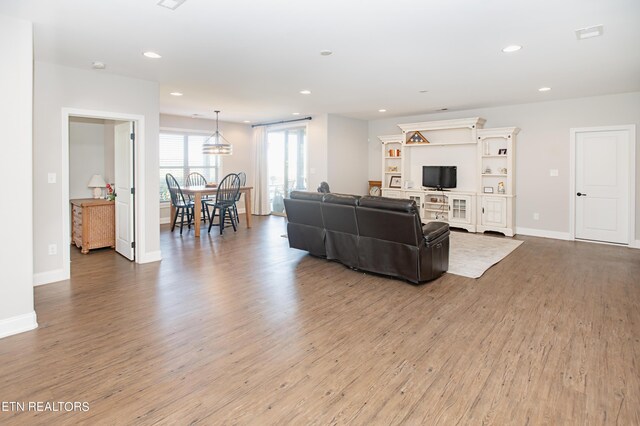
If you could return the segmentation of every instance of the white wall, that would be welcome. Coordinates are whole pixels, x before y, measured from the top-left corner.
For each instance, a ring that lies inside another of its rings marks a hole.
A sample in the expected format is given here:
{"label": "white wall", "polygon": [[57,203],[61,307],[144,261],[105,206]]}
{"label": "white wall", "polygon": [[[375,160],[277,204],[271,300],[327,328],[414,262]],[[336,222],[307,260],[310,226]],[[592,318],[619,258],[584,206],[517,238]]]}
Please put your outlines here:
{"label": "white wall", "polygon": [[[327,140],[328,144],[327,155],[327,178],[332,192],[363,195],[367,194],[368,188],[367,178],[368,170],[367,158],[368,154],[368,125],[366,121],[345,117],[329,113],[328,117]],[[309,188],[314,190],[317,186]]]}
{"label": "white wall", "polygon": [[307,122],[308,160],[308,167],[309,180],[308,190],[315,191],[322,181],[328,181],[328,114],[320,114],[312,117],[312,120]]}
{"label": "white wall", "polygon": [[[235,173],[243,171],[247,174],[247,184],[250,184],[253,180],[252,157],[253,159],[252,132],[251,125],[219,121],[219,128],[224,137],[233,145],[233,154],[230,156],[221,156],[221,177],[229,173]],[[213,134],[216,128],[216,124],[215,120],[185,117],[165,114],[160,114],[160,130],[188,131],[209,134]],[[167,203],[163,203],[160,210],[160,219],[161,223],[169,223],[170,207]],[[244,201],[242,198],[238,206],[239,210],[244,210]]]}
{"label": "white wall", "polygon": [[[34,75],[34,141],[33,146],[34,212],[48,212],[34,221],[34,279],[39,283],[65,279],[60,275],[64,270],[62,251],[69,248],[64,246],[62,209],[69,206],[62,200],[63,192],[62,108],[73,108],[144,116],[145,157],[137,160],[144,169],[145,198],[136,201],[144,206],[145,217],[137,227],[143,226],[146,237],[144,241],[138,241],[139,261],[159,258],[158,151],[159,107],[159,92],[158,83],[109,74],[101,71],[78,69],[41,62],[35,62]],[[47,173],[56,173],[58,177],[56,184],[47,184]],[[58,248],[57,255],[48,255],[47,246],[55,243]]]}
{"label": "white wall", "polygon": [[[32,200],[32,65],[33,58],[32,45],[32,26],[30,22],[15,19],[0,15],[0,55],[2,62],[0,69],[0,92],[2,96],[0,103],[0,126],[3,136],[0,140],[2,150],[5,154],[0,171],[0,177],[4,183],[3,188],[3,206],[0,210],[0,223],[3,223],[2,236],[4,243],[0,245],[0,268],[2,272],[0,283],[0,337],[6,336],[35,328],[37,326],[33,297],[33,254],[31,221],[33,217]],[[17,201],[20,210],[18,215],[15,209],[4,203],[6,201]]]}
{"label": "white wall", "polygon": [[[402,133],[396,124],[403,123],[472,117],[478,116],[487,119],[484,128],[514,126],[522,130],[517,137],[516,162],[516,177],[517,197],[516,220],[517,227],[546,231],[568,236],[569,230],[569,204],[571,199],[569,169],[570,165],[569,132],[571,128],[635,124],[639,135],[640,125],[640,92],[555,101],[487,108],[375,120],[369,122],[369,179],[381,179],[381,145],[376,136]],[[640,239],[640,166],[636,178],[636,239]],[[636,139],[636,164],[640,163],[640,145]],[[559,177],[549,177],[549,169],[559,169]],[[532,217],[534,212],[540,213],[540,220],[536,221]]]}
{"label": "white wall", "polygon": [[69,199],[88,198],[93,198],[93,189],[86,186],[93,174],[100,174],[108,183],[105,166],[107,154],[111,157],[110,163],[113,164],[113,151],[109,153],[105,147],[105,126],[103,120],[99,120],[75,117],[70,120],[69,127]]}

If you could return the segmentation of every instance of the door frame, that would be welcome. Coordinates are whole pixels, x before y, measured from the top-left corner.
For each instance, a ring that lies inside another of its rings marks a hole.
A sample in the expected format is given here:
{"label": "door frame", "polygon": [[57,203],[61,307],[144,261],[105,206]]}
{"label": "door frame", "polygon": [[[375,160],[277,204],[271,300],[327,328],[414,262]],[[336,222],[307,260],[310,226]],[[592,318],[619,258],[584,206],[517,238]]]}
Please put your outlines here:
{"label": "door frame", "polygon": [[[570,199],[569,220],[570,226],[569,235],[571,240],[576,240],[576,220],[575,216],[576,212],[576,138],[579,133],[594,132],[621,131],[628,131],[629,135],[629,210],[628,214],[629,220],[629,233],[627,246],[634,247],[636,243],[635,229],[636,193],[636,125],[619,125],[617,126],[606,126],[575,128],[570,128]],[[598,243],[602,243],[616,245],[622,245],[615,243],[592,241]],[[591,240],[579,240],[589,242]]]}
{"label": "door frame", "polygon": [[144,252],[144,244],[146,235],[144,226],[140,226],[141,218],[145,218],[145,205],[143,201],[146,195],[144,157],[145,159],[145,117],[141,115],[73,108],[62,108],[61,116],[62,124],[62,136],[61,140],[62,154],[61,182],[62,186],[62,233],[63,248],[62,250],[64,279],[70,279],[70,253],[71,249],[69,195],[69,123],[70,117],[75,117],[134,122],[135,135],[134,156],[134,183],[135,187],[134,206],[134,218],[135,246],[134,251],[135,263],[143,263],[140,255]]}

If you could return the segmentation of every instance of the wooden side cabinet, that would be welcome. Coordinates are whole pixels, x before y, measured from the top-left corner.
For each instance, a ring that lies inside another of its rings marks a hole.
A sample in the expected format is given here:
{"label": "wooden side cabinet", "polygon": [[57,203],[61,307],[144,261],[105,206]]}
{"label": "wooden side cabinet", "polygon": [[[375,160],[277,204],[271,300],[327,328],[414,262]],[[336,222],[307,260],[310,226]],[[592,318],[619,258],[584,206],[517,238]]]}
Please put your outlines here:
{"label": "wooden side cabinet", "polygon": [[72,229],[72,235],[71,242],[81,249],[82,254],[86,254],[92,249],[107,247],[115,248],[115,202],[113,201],[98,199],[75,199],[70,201],[71,205]]}

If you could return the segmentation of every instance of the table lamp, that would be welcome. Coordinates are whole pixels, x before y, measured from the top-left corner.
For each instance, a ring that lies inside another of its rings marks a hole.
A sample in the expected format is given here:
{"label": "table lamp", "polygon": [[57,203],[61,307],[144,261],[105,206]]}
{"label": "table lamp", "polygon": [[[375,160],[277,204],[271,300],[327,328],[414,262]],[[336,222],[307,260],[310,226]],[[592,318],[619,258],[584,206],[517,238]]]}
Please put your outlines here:
{"label": "table lamp", "polygon": [[93,199],[97,199],[101,198],[102,192],[102,188],[106,187],[106,183],[101,175],[96,174],[91,177],[91,178],[88,184],[88,188],[93,188]]}

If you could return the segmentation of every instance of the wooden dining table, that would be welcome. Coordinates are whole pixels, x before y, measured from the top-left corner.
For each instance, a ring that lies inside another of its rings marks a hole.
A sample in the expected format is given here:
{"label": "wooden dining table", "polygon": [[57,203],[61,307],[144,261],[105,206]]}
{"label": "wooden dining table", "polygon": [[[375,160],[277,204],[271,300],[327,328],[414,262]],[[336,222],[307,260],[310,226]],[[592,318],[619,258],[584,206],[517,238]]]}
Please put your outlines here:
{"label": "wooden dining table", "polygon": [[[202,202],[202,195],[215,195],[217,191],[217,184],[208,184],[205,186],[187,186],[182,188],[183,195],[194,196],[194,215],[195,237],[200,237],[201,228]],[[247,228],[251,228],[251,221],[252,217],[251,212],[251,192],[254,187],[240,187],[240,193],[244,195],[245,217],[245,221]],[[175,216],[175,208],[172,204],[171,209],[171,215],[172,221]]]}

